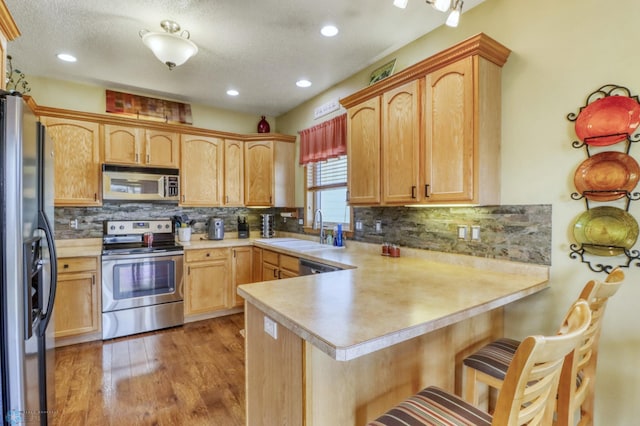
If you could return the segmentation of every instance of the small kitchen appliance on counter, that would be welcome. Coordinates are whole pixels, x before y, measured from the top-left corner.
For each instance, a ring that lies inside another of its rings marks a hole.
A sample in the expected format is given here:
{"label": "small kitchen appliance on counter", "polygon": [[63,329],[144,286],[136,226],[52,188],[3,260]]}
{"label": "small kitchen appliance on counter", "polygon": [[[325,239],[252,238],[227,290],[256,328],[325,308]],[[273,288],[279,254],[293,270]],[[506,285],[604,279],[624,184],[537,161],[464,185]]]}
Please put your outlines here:
{"label": "small kitchen appliance on counter", "polygon": [[239,216],[237,217],[238,225],[238,238],[249,238],[249,225],[248,225],[246,216]]}
{"label": "small kitchen appliance on counter", "polygon": [[275,234],[273,229],[274,221],[274,216],[271,214],[261,214],[261,238],[272,238]]}
{"label": "small kitchen appliance on counter", "polygon": [[222,240],[224,237],[224,220],[220,218],[210,218],[208,221],[208,240]]}
{"label": "small kitchen appliance on counter", "polygon": [[102,338],[106,339],[170,327],[183,324],[183,247],[175,242],[174,225],[170,218],[159,220],[140,220],[104,221],[103,226],[102,273]]}

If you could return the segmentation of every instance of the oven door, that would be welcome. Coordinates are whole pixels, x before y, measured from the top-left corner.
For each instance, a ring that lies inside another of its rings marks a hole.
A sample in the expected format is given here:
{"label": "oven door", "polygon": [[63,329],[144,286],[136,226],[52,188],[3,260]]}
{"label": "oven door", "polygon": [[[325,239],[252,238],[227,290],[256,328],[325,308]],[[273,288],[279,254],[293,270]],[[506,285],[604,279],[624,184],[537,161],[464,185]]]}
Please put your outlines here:
{"label": "oven door", "polygon": [[102,257],[102,302],[103,312],[153,305],[183,300],[183,252],[162,252],[158,253],[128,254],[106,255]]}

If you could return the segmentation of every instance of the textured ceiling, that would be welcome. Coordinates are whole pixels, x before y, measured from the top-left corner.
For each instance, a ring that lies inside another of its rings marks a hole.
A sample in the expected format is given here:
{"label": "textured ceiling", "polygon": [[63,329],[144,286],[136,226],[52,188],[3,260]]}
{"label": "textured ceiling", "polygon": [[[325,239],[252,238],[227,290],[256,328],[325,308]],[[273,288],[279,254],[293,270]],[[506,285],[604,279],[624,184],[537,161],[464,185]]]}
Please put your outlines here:
{"label": "textured ceiling", "polygon": [[[418,37],[443,24],[446,16],[434,10],[422,0],[410,0],[407,9],[399,9],[387,0],[85,0],[4,0],[23,35],[8,45],[8,53],[13,56],[13,65],[27,74],[99,85],[118,90],[129,91],[187,102],[203,104],[235,111],[276,116],[286,112]],[[140,40],[139,30],[161,31],[160,22],[165,19],[176,20],[199,47],[199,53],[185,64],[171,71],[156,59]],[[335,38],[324,38],[319,32],[321,26],[328,23],[336,25],[341,31]],[[79,60],[73,64],[60,62],[55,55],[63,51],[74,54]],[[302,89],[294,85],[301,77],[312,81],[312,87]],[[484,0],[465,0],[465,11]],[[240,96],[230,98],[225,92],[231,88],[238,89]],[[464,25],[464,10],[460,25]]]}

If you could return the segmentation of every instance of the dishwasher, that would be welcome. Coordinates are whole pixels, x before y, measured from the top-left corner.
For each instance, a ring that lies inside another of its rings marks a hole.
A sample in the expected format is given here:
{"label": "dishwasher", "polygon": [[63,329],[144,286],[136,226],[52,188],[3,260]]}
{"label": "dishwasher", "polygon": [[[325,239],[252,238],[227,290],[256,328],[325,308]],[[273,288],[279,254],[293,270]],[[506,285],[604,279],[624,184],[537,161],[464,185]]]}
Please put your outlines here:
{"label": "dishwasher", "polygon": [[316,274],[335,271],[342,270],[341,268],[301,258],[299,261],[299,276],[311,275]]}

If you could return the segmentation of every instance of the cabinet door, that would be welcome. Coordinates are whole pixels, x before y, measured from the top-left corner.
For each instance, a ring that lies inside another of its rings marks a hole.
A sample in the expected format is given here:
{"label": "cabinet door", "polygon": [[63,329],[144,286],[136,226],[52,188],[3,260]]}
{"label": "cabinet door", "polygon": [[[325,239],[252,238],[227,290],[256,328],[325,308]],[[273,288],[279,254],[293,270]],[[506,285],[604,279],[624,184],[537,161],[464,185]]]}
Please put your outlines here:
{"label": "cabinet door", "polygon": [[383,178],[382,186],[383,194],[383,204],[404,204],[417,202],[423,191],[419,191],[420,179],[419,169],[420,165],[420,149],[421,137],[420,133],[422,118],[419,85],[418,81],[413,81],[383,94],[382,101],[382,124],[383,134],[382,138]]}
{"label": "cabinet door", "polygon": [[181,206],[221,206],[222,168],[223,139],[198,136],[182,135],[181,144],[181,202]]}
{"label": "cabinet door", "polygon": [[224,193],[223,204],[227,206],[244,206],[244,150],[243,141],[225,140],[224,147]]}
{"label": "cabinet door", "polygon": [[143,160],[143,164],[147,166],[179,168],[179,139],[177,133],[153,130],[146,130],[145,135],[146,135],[145,154]]}
{"label": "cabinet door", "polygon": [[252,282],[258,282],[262,281],[262,264],[263,260],[262,255],[263,249],[256,247],[252,247]]}
{"label": "cabinet door", "polygon": [[62,119],[47,118],[43,117],[43,121],[53,142],[55,183],[54,190],[54,205],[59,206],[96,206],[101,205],[101,190],[100,185],[101,169],[99,124],[90,122]]}
{"label": "cabinet door", "polygon": [[99,285],[96,284],[97,276],[95,271],[76,273],[59,273],[58,278],[58,285],[54,304],[55,320],[55,337],[58,338],[100,331],[99,315],[101,310],[98,304]]}
{"label": "cabinet door", "polygon": [[276,207],[295,207],[295,143],[283,142],[275,142],[274,171],[274,190],[273,205]]}
{"label": "cabinet door", "polygon": [[474,170],[474,126],[473,65],[472,58],[469,57],[426,75],[426,103],[425,112],[426,116],[425,165],[425,182],[428,202],[467,201],[473,200]]}
{"label": "cabinet door", "polygon": [[359,204],[366,205],[380,204],[380,190],[380,98],[376,97],[353,107],[348,110],[347,129],[348,191],[348,200],[350,204],[355,205]]}
{"label": "cabinet door", "polygon": [[232,250],[232,265],[233,263],[232,272],[232,284],[230,300],[233,302],[231,306],[242,306],[244,302],[243,298],[237,294],[237,286],[244,284],[252,283],[252,247],[247,246],[245,247],[234,247]]}
{"label": "cabinet door", "polygon": [[245,142],[245,206],[271,206],[273,203],[273,175],[274,149],[272,141]]}
{"label": "cabinet door", "polygon": [[141,163],[142,147],[142,143],[144,134],[144,130],[137,128],[124,126],[108,125],[104,125],[104,148],[105,162],[110,163],[126,164],[137,165]]}
{"label": "cabinet door", "polygon": [[202,263],[195,263],[187,265],[187,276],[185,294],[185,315],[207,313],[228,308],[229,279],[230,277],[228,260],[219,260],[217,261]]}

